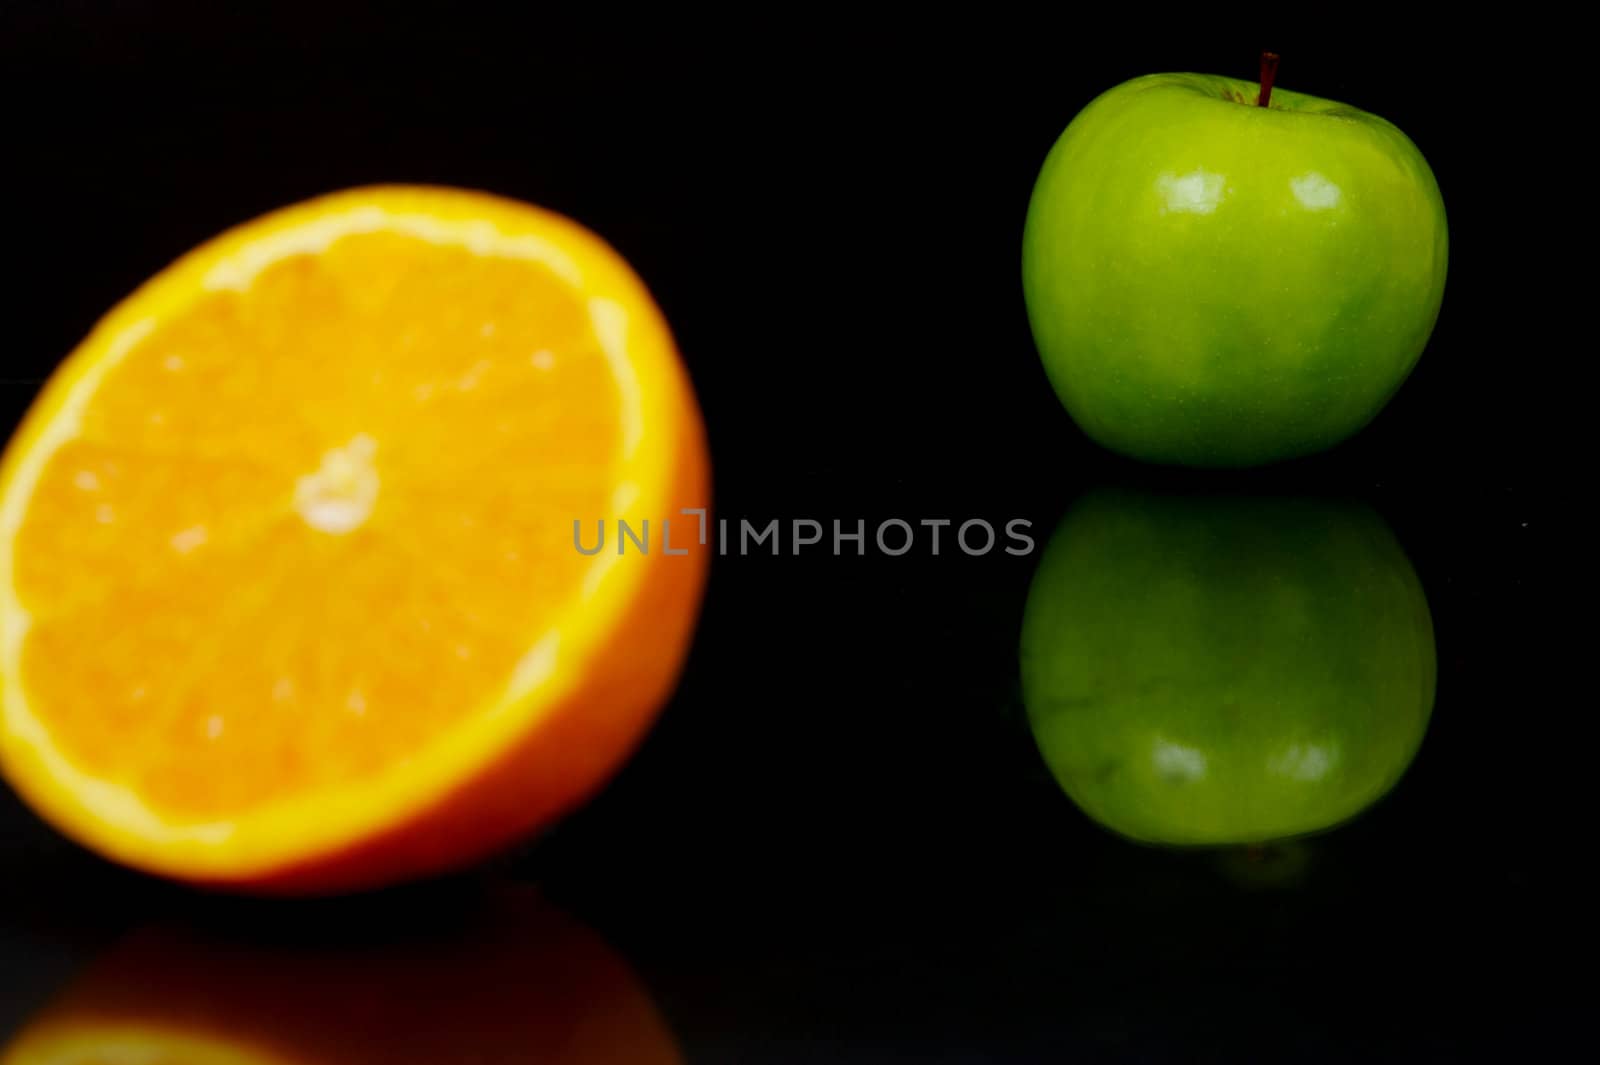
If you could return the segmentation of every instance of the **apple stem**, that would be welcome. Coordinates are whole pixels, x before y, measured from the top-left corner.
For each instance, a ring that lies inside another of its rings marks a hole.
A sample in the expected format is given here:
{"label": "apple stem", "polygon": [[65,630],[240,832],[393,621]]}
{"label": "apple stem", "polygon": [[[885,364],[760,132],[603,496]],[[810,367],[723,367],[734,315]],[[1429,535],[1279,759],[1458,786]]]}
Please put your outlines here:
{"label": "apple stem", "polygon": [[1257,104],[1261,107],[1269,107],[1273,85],[1280,58],[1276,53],[1264,51],[1261,55],[1260,62],[1260,89]]}

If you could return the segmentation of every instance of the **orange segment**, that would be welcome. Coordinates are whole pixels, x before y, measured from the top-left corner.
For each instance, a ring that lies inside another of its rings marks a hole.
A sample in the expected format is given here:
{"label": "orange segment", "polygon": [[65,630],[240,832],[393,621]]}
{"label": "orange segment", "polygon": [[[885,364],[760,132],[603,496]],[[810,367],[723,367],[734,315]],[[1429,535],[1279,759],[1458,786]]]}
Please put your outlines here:
{"label": "orange segment", "polygon": [[[169,268],[111,313],[53,377],[6,452],[0,496],[0,619],[5,771],[21,793],[61,827],[115,858],[174,876],[258,885],[374,883],[463,861],[557,815],[597,787],[638,739],[677,673],[698,602],[706,556],[681,509],[705,506],[706,462],[698,412],[667,328],[642,284],[609,247],[574,223],[529,206],[458,190],[381,188],[341,193],[273,214],[220,237]],[[677,517],[688,555],[579,553],[572,523],[653,524]]]}

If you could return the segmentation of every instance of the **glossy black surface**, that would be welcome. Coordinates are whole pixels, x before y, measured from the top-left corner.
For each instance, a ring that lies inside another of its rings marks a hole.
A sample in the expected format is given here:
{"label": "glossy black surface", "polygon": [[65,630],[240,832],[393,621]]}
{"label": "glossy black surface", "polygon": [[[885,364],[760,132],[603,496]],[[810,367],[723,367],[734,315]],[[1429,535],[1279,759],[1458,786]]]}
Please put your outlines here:
{"label": "glossy black surface", "polygon": [[1384,515],[1419,572],[1435,622],[1438,700],[1418,758],[1393,792],[1356,821],[1260,863],[1136,847],[1096,827],[1061,794],[1038,756],[1020,706],[1016,641],[1035,556],[726,557],[714,569],[699,638],[679,692],[643,750],[602,798],[542,839],[467,877],[357,899],[292,903],[210,898],[114,869],[58,838],[8,794],[0,795],[0,1041],[120,936],[156,920],[198,924],[219,937],[353,948],[433,928],[495,880],[532,883],[628,956],[664,1012],[688,1062],[1415,1061],[1542,1053],[1578,1016],[1552,963],[1580,929],[1565,860],[1588,806],[1561,641],[1554,520],[1558,465],[1543,440],[1549,378],[1538,353],[1570,349],[1549,283],[1548,197],[1506,193],[1563,142],[1483,78],[1471,52],[1281,40],[1280,84],[1383,113],[1413,137],[1439,176],[1453,229],[1451,274],[1438,330],[1415,375],[1368,431],[1328,455],[1252,475],[1154,473],[1099,452],[1076,430],[1050,391],[1027,334],[1018,273],[1020,227],[1034,172],[1060,129],[1094,93],[1141,72],[1187,68],[1249,76],[1257,41],[1119,44],[1036,28],[777,27],[728,38],[729,26],[583,29],[458,12],[414,16],[353,9],[218,14],[206,8],[71,5],[0,15],[12,261],[1,401],[7,428],[97,315],[177,254],[226,226],[317,192],[372,181],[430,181],[488,188],[571,213],[612,240],[650,283],[677,332],[709,422],[719,513],[737,520],[1029,519],[1041,537],[1088,487],[1132,483],[1356,495]]}

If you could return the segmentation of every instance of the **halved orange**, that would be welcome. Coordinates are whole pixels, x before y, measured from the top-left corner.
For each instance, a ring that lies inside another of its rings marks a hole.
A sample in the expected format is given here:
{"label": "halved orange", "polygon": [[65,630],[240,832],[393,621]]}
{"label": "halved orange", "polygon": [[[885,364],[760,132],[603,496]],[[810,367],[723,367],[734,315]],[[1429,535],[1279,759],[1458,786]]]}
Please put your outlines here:
{"label": "halved orange", "polygon": [[634,970],[598,936],[529,892],[506,888],[483,901],[455,900],[472,908],[441,930],[343,946],[237,942],[181,926],[151,926],[136,931],[96,960],[0,1051],[0,1065],[520,1065],[681,1065],[684,1056],[665,1018]]}
{"label": "halved orange", "polygon": [[557,817],[594,792],[630,754],[674,684],[694,625],[708,556],[693,509],[707,506],[708,466],[699,411],[667,325],[640,279],[612,249],[580,225],[538,208],[480,193],[438,188],[380,187],[341,192],[271,214],[218,237],[169,267],[112,311],[52,377],[8,447],[0,471],[0,756],[9,781],[50,822],[116,861],[180,879],[268,891],[352,889],[439,871],[476,858]]}

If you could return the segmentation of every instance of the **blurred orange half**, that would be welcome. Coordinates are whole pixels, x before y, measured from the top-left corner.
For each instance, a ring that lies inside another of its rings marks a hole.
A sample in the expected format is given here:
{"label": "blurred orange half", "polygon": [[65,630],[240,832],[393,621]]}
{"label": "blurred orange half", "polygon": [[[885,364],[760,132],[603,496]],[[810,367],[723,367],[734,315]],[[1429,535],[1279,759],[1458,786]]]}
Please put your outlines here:
{"label": "blurred orange half", "polygon": [[[698,609],[708,554],[686,509],[706,506],[708,463],[698,408],[666,322],[631,267],[589,230],[542,209],[484,194],[443,188],[377,187],[342,192],[282,210],[221,235],[163,271],[110,313],[52,377],[9,445],[0,468],[0,754],[7,779],[44,817],[83,843],[124,864],[183,880],[275,893],[355,889],[440,871],[473,860],[554,819],[595,791],[634,749],[676,681]],[[619,555],[618,521],[648,536]]]}

